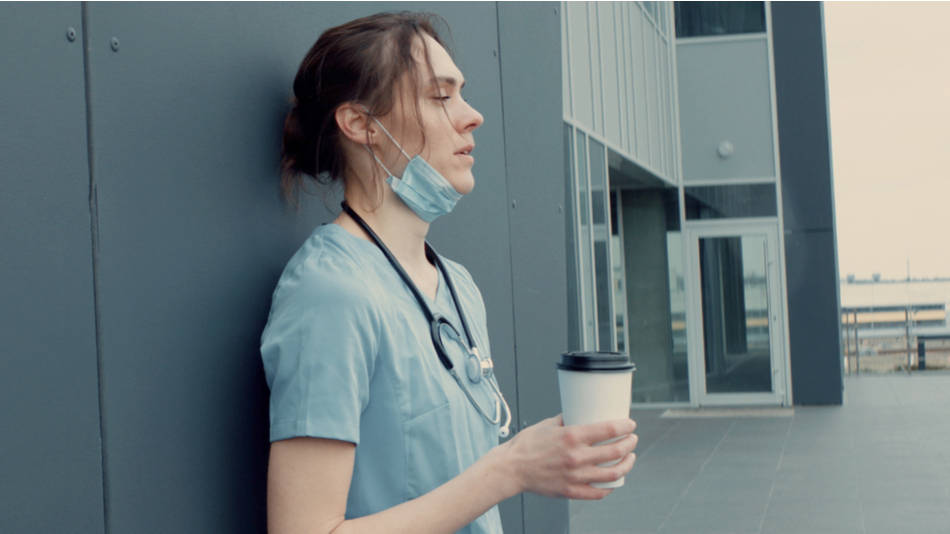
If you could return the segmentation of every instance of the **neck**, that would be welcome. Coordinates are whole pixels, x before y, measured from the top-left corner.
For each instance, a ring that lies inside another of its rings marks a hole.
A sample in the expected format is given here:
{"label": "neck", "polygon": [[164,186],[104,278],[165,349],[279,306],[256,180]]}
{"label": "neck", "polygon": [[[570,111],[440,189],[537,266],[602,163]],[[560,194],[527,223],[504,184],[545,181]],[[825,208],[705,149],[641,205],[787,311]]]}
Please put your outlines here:
{"label": "neck", "polygon": [[[421,219],[390,190],[386,187],[382,204],[376,207],[357,194],[351,194],[349,190],[344,194],[348,204],[372,229],[406,270],[413,272],[431,265],[425,255],[425,241],[430,224]],[[334,221],[352,234],[365,240],[372,241],[371,237],[346,213],[342,212]]]}

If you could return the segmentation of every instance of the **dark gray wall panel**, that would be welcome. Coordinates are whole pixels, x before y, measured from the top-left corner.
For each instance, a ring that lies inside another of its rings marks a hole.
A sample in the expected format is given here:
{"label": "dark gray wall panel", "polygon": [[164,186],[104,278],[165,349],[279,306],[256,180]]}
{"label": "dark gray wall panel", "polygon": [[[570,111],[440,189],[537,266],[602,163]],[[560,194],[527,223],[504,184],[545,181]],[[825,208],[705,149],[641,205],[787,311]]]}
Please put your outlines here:
{"label": "dark gray wall panel", "polygon": [[[257,349],[273,286],[284,263],[316,224],[331,220],[337,210],[333,196],[325,204],[320,192],[295,215],[281,207],[276,188],[280,128],[293,76],[301,59],[323,29],[369,13],[386,10],[423,9],[443,13],[452,27],[460,66],[470,81],[467,97],[486,117],[486,125],[476,134],[477,190],[433,230],[433,241],[440,251],[467,264],[485,294],[499,379],[516,409],[510,270],[508,254],[504,160],[498,65],[495,8],[494,4],[90,4],[92,97],[101,245],[101,306],[104,409],[110,527],[117,532],[257,532],[263,530],[267,403]],[[502,507],[506,530],[520,532],[520,498]],[[119,39],[118,52],[109,47],[112,37]]]}
{"label": "dark gray wall panel", "polygon": [[843,387],[840,342],[837,270],[833,256],[826,252],[834,249],[834,234],[829,231],[797,232],[786,235],[786,265],[787,269],[790,343],[793,402],[799,405],[826,404],[841,404]]}
{"label": "dark gray wall panel", "polygon": [[793,403],[798,404],[841,404],[843,384],[839,320],[840,310],[830,147],[822,15],[820,2],[771,3],[785,235]]}
{"label": "dark gray wall panel", "polygon": [[[0,70],[3,82],[0,86],[0,258],[0,436],[0,532],[103,532],[101,451],[100,446],[94,304],[84,87],[81,13],[79,3],[40,4],[0,3]],[[66,39],[69,26],[76,30],[74,42]]]}
{"label": "dark gray wall panel", "polygon": [[[312,26],[280,7],[186,4],[88,4],[93,139],[99,209],[100,271],[100,310],[108,511],[108,522],[112,532],[260,532],[264,529],[267,396],[257,348],[274,283],[286,259],[317,221],[318,209],[297,218],[282,209],[275,185],[281,121],[295,64],[312,41]],[[119,41],[118,52],[109,46],[113,36]]]}
{"label": "dark gray wall panel", "polygon": [[821,13],[821,4],[817,2],[773,2],[771,6],[772,16],[776,95],[783,189],[784,224],[786,230],[828,230],[834,228],[834,205],[828,112],[824,31]]}
{"label": "dark gray wall panel", "polygon": [[[518,374],[518,394],[521,420],[531,424],[558,413],[560,403],[554,366],[567,345],[567,315],[566,242],[563,207],[565,179],[561,91],[560,22],[557,3],[499,3],[499,41],[501,45],[502,84],[504,103],[505,146],[507,165],[512,268]],[[568,501],[526,494],[524,498],[525,533],[568,532]]]}

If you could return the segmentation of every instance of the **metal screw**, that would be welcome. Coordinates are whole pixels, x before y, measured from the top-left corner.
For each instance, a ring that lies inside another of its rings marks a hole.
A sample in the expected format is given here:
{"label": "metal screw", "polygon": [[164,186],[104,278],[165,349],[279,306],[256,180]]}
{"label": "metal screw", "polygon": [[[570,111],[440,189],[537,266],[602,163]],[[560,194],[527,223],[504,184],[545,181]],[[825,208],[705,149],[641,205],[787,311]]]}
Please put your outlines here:
{"label": "metal screw", "polygon": [[112,37],[110,44],[111,44],[111,48],[114,52],[119,50],[119,41],[117,37]]}
{"label": "metal screw", "polygon": [[71,27],[68,27],[66,33],[67,39],[71,42],[75,41],[76,37],[76,32],[75,28]]}

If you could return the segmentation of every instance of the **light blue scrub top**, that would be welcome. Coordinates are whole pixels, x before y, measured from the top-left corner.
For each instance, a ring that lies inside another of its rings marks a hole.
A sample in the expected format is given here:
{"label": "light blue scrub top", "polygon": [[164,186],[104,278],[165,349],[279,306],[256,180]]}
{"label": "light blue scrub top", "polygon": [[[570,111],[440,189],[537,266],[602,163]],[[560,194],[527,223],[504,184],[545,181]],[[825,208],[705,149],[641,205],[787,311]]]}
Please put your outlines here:
{"label": "light blue scrub top", "polygon": [[[268,322],[260,341],[263,363],[270,392],[270,441],[302,436],[336,439],[356,443],[354,468],[345,512],[348,519],[375,513],[422,495],[453,478],[498,444],[498,428],[479,414],[438,359],[429,334],[429,324],[410,290],[375,244],[352,235],[334,223],[318,227],[287,264],[274,291]],[[484,302],[468,271],[458,263],[442,258],[482,357],[490,356]],[[465,374],[465,354],[461,346],[450,342],[445,345],[463,381],[487,413],[494,414],[494,395],[486,383],[470,384]],[[463,332],[451,295],[441,274],[435,301],[428,301],[433,312],[445,316],[459,332]],[[475,534],[503,532],[497,505],[459,532]]]}

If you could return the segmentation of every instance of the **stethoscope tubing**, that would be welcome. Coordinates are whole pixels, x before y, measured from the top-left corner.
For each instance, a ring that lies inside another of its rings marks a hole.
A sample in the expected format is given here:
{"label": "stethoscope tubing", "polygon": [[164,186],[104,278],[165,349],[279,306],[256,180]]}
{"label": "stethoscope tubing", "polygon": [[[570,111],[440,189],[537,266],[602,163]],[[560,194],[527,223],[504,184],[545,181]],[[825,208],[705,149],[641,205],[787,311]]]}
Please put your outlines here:
{"label": "stethoscope tubing", "polygon": [[[501,404],[504,404],[507,419],[500,432],[503,437],[507,437],[511,416],[510,409],[495,381],[492,372],[486,377],[490,387],[495,394],[495,416],[489,416],[482,408],[463,384],[455,369],[453,363],[444,352],[444,348],[438,351],[438,340],[442,338],[437,330],[444,323],[452,326],[445,317],[433,313],[426,302],[425,298],[391,252],[367,223],[344,201],[341,205],[342,209],[368,234],[413,294],[430,325],[430,335],[441,363],[457,383],[479,413],[492,424],[500,424],[502,416]],[[432,261],[442,274],[450,293],[469,347],[469,353],[481,361],[474,339],[469,328],[456,291],[450,276],[439,256],[426,241],[425,250],[427,258]],[[474,378],[468,377],[474,382]]]}
{"label": "stethoscope tubing", "polygon": [[[413,294],[430,324],[431,334],[434,340],[438,335],[435,330],[443,321],[451,326],[446,318],[433,313],[426,302],[425,298],[398,261],[368,224],[344,201],[341,205],[345,212],[358,223],[361,227],[372,239]],[[462,309],[453,283],[439,256],[426,241],[425,250],[427,258],[434,263],[444,277],[460,320],[470,351],[478,351],[472,336]],[[444,367],[451,371],[454,367],[453,362],[440,352],[436,351]]]}

